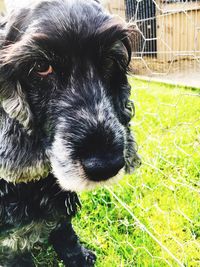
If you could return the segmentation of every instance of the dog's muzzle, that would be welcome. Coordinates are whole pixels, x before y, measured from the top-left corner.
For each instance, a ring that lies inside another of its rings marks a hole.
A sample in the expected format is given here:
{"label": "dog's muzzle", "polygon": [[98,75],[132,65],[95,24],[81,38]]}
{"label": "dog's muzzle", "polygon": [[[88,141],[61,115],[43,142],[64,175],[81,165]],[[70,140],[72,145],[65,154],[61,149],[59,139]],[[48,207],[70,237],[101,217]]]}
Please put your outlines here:
{"label": "dog's muzzle", "polygon": [[[77,86],[78,90],[69,91],[73,96],[67,94],[63,97],[64,101],[59,105],[55,103],[56,109],[59,110],[59,115],[55,122],[56,126],[54,139],[51,151],[51,164],[54,173],[63,188],[78,191],[85,189],[92,188],[99,183],[104,182],[117,175],[125,166],[126,134],[125,126],[121,124],[117,116],[110,98],[106,94],[100,82],[92,83],[88,81],[87,86],[80,91],[81,85]],[[73,89],[75,86],[71,86]]]}

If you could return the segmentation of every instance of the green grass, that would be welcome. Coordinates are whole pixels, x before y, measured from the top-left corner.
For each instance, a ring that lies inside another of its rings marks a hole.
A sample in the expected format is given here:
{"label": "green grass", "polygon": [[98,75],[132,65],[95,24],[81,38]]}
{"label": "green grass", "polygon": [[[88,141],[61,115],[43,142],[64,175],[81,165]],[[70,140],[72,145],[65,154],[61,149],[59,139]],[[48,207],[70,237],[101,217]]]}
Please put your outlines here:
{"label": "green grass", "polygon": [[[145,82],[130,78],[132,86],[132,97],[135,102],[137,112],[132,124],[132,128],[135,134],[143,164],[133,175],[127,175],[120,183],[109,190],[104,189],[82,194],[83,208],[73,222],[78,234],[88,247],[95,251],[98,257],[96,267],[128,267],[135,266],[142,267],[153,266],[157,267],[164,266],[188,266],[192,267],[200,266],[200,147],[200,99],[199,92],[181,88],[175,88],[165,85]],[[49,260],[48,266],[52,266],[52,252],[49,247],[47,255],[39,254],[38,259],[44,258]],[[119,197],[118,201],[115,196]]]}

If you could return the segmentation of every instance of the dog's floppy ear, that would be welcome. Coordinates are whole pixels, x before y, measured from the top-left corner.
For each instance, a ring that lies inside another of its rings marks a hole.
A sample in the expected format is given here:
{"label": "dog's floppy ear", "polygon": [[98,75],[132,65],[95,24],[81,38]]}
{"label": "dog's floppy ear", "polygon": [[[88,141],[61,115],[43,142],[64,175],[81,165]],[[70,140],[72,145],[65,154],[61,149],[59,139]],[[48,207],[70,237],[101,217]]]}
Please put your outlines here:
{"label": "dog's floppy ear", "polygon": [[25,30],[26,19],[28,15],[28,9],[23,9],[15,14],[11,13],[8,18],[4,18],[2,24],[1,22],[2,27],[0,39],[1,44],[0,45],[0,99],[1,105],[10,118],[16,119],[27,131],[29,133],[31,132],[32,116],[29,106],[26,100],[26,97],[22,89],[19,81],[14,78],[14,74],[13,72],[14,68],[12,60],[13,55],[20,41],[19,41],[22,35]]}
{"label": "dog's floppy ear", "polygon": [[[0,103],[1,107],[3,108],[5,112],[10,118],[14,119],[20,123],[23,127],[27,134],[31,134],[33,130],[33,120],[31,111],[29,106],[26,100],[25,94],[23,92],[21,86],[19,82],[13,83],[15,82],[9,82],[4,80],[4,77],[0,77]],[[0,76],[1,76],[1,70],[0,72]]]}
{"label": "dog's floppy ear", "polygon": [[44,177],[49,173],[49,166],[47,158],[33,128],[33,117],[28,103],[26,98],[25,91],[22,87],[19,80],[18,63],[19,59],[16,55],[18,50],[22,49],[24,41],[22,37],[25,30],[25,23],[24,21],[27,15],[27,11],[25,15],[23,10],[15,16],[13,13],[12,18],[8,19],[8,23],[4,18],[0,28],[0,125],[0,177],[7,181],[15,183],[20,182],[26,182]]}
{"label": "dog's floppy ear", "polygon": [[49,174],[50,170],[49,162],[44,150],[42,146],[39,142],[36,137],[32,135],[28,135],[24,129],[16,120],[9,117],[7,113],[0,106],[0,121],[1,125],[0,132],[0,178],[12,183],[27,182],[40,179],[45,177]]}
{"label": "dog's floppy ear", "polygon": [[[131,130],[131,126],[130,121],[134,117],[135,113],[135,109],[134,102],[130,100],[131,90],[131,86],[130,86],[127,78],[123,80],[124,84],[121,87],[121,93],[116,100],[118,104],[118,111],[120,118],[121,123],[125,126],[127,138],[125,146],[126,146],[125,153],[125,169],[126,173],[132,173],[135,169],[141,165],[141,159],[137,152],[138,148]],[[119,35],[118,33],[118,38],[123,44],[127,51],[127,59],[128,59],[126,68],[128,73],[130,69],[129,65],[131,62],[132,52],[134,41],[137,34],[137,30],[134,24],[128,24],[123,21],[117,19],[111,20],[111,23],[116,24],[115,28],[118,29]]]}
{"label": "dog's floppy ear", "polygon": [[4,35],[4,39],[2,40],[1,38],[1,43],[5,44],[6,42],[9,43],[9,42],[12,43],[20,39],[20,38],[25,31],[29,24],[28,22],[29,20],[30,9],[26,8],[20,8],[22,9],[14,10],[13,10],[7,14],[7,15],[2,18],[1,19],[0,25],[3,24],[3,30],[2,34]]}

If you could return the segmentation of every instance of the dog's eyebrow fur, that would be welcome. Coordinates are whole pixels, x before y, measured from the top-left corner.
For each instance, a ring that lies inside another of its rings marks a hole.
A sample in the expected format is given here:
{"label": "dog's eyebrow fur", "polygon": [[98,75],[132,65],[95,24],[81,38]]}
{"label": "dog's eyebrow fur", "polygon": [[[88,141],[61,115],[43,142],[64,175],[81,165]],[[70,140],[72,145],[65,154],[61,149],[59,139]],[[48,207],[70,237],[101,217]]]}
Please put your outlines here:
{"label": "dog's eyebrow fur", "polygon": [[103,41],[105,46],[111,47],[116,41],[122,41],[126,48],[128,52],[129,58],[129,62],[131,59],[131,41],[130,36],[133,30],[133,29],[128,28],[127,26],[120,18],[116,17],[113,17],[107,21],[105,21],[100,28],[97,29],[96,34],[100,41],[101,44],[101,40]]}
{"label": "dog's eyebrow fur", "polygon": [[40,33],[35,33],[33,34],[25,35],[22,39],[15,43],[7,44],[9,45],[4,46],[3,51],[2,49],[3,52],[0,56],[0,63],[1,67],[9,64],[13,64],[17,63],[18,65],[22,62],[23,63],[29,62],[31,60],[37,59],[42,57],[48,60],[48,56],[42,48],[41,50],[39,43],[43,40],[48,40],[48,36],[46,34]]}
{"label": "dog's eyebrow fur", "polygon": [[[63,39],[62,43],[55,41],[52,36],[44,33],[35,33],[29,35],[17,42],[13,44],[7,45],[4,49],[4,53],[2,53],[0,57],[1,65],[14,64],[20,65],[20,63],[25,64],[35,60],[42,59],[51,61],[51,58],[48,52],[52,52],[58,54],[62,51],[68,51],[69,55],[72,52],[80,51],[79,42],[78,38],[76,43],[72,44],[73,43],[70,39],[70,35]],[[91,36],[85,37],[85,42],[82,40],[79,41],[83,43],[82,48],[86,54],[86,49],[91,53],[93,49],[102,49],[105,51],[110,49],[114,45],[116,41],[122,41],[126,48],[128,52],[129,62],[131,57],[131,46],[129,38],[127,33],[128,29],[121,23],[114,20],[110,22],[109,26],[102,24]],[[91,49],[88,48],[91,47]]]}

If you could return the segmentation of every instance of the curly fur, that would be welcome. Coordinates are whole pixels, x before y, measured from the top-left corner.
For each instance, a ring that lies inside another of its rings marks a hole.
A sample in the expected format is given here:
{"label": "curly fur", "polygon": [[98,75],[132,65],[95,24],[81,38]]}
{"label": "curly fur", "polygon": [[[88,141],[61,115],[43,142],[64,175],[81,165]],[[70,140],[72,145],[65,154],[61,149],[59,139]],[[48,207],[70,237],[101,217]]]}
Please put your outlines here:
{"label": "curly fur", "polygon": [[[129,30],[124,22],[104,11],[98,1],[87,0],[45,0],[15,11],[3,18],[0,25],[0,148],[0,266],[34,266],[30,251],[36,243],[42,243],[47,236],[59,256],[64,262],[66,266],[94,266],[95,255],[81,246],[70,222],[80,205],[76,192],[114,181],[119,178],[121,171],[132,172],[140,163],[135,142],[131,132],[129,123],[134,113],[134,104],[129,100],[130,90],[126,75],[131,57],[131,46]],[[99,170],[95,177],[88,171],[91,166]],[[51,69],[50,74],[40,71],[41,66]]]}

